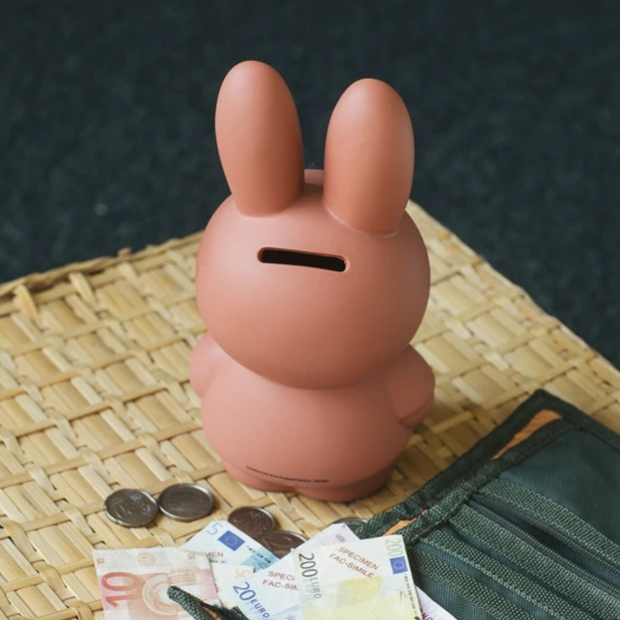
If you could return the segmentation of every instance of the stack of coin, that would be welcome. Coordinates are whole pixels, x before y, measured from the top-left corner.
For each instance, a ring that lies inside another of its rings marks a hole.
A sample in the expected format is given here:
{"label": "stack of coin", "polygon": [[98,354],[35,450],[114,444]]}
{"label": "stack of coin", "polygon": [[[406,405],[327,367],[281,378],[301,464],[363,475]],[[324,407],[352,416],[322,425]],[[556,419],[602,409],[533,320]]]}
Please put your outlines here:
{"label": "stack of coin", "polygon": [[[104,505],[106,513],[113,522],[126,527],[144,527],[154,522],[160,512],[173,519],[186,522],[197,520],[208,516],[214,508],[214,499],[209,490],[197,484],[179,483],[166,488],[161,494],[158,500],[144,490],[128,489],[117,490],[106,499]],[[276,529],[275,518],[264,508],[243,506],[235,509],[228,516],[229,522],[265,547],[280,559],[307,540],[296,532]],[[356,517],[346,517],[333,522],[337,524],[345,524],[354,532],[368,520]]]}
{"label": "stack of coin", "polygon": [[228,517],[228,521],[261,544],[279,558],[283,557],[293,549],[304,543],[306,539],[299,534],[284,530],[277,530],[274,518],[266,509],[255,507],[241,507],[232,511]]}
{"label": "stack of coin", "polygon": [[266,509],[255,507],[241,507],[232,511],[228,516],[228,520],[230,523],[256,540],[265,534],[275,529],[275,521],[272,515]]}
{"label": "stack of coin", "polygon": [[160,512],[169,517],[181,521],[193,521],[208,516],[214,507],[213,497],[209,490],[196,484],[181,483],[173,485],[165,489],[157,500],[150,494],[144,490],[130,489],[119,489],[106,498],[104,505],[107,516],[115,523],[129,528],[144,527],[154,522]]}
{"label": "stack of coin", "polygon": [[277,558],[282,558],[295,548],[307,541],[304,537],[297,533],[285,530],[274,530],[265,534],[256,540],[273,553]]}
{"label": "stack of coin", "polygon": [[363,518],[355,517],[346,517],[337,520],[332,524],[344,524],[348,526],[351,530],[351,531],[355,533],[357,529],[369,521]]}

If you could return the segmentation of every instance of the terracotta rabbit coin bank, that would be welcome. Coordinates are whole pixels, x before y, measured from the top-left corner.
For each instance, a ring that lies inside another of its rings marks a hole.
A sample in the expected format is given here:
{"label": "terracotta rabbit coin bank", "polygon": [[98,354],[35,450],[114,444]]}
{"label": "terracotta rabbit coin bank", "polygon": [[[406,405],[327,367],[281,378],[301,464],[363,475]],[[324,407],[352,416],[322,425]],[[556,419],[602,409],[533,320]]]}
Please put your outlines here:
{"label": "terracotta rabbit coin bank", "polygon": [[293,98],[279,73],[264,63],[249,61],[235,66],[224,79],[218,98],[215,119],[216,138],[223,169],[232,194],[215,212],[203,235],[197,259],[196,290],[199,309],[208,331],[191,354],[191,385],[202,400],[202,422],[208,440],[221,457],[228,473],[247,486],[270,491],[295,491],[320,500],[347,501],[365,496],[382,487],[411,435],[411,429],[428,414],[433,404],[434,377],[427,363],[409,344],[421,322],[428,302],[430,283],[428,255],[418,229],[405,211],[413,177],[414,145],[410,117],[400,96],[388,85],[375,79],[358,80],[345,91],[335,107],[327,130],[323,170],[305,170],[300,126]]}

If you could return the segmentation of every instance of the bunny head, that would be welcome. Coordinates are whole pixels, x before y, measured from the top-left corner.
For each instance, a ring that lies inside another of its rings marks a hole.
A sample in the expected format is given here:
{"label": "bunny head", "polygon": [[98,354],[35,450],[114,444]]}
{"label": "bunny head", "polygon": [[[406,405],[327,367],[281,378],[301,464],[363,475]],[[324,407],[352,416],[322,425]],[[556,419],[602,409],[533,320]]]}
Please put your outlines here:
{"label": "bunny head", "polygon": [[218,99],[216,113],[216,138],[223,168],[232,194],[215,212],[201,240],[196,269],[196,291],[202,317],[213,338],[230,357],[249,369],[286,385],[315,388],[342,385],[379,371],[406,348],[421,322],[429,298],[430,278],[428,256],[419,231],[405,211],[413,175],[414,151],[412,127],[407,110],[399,95],[385,83],[369,79],[357,81],[345,91],[332,114],[326,138],[324,171],[304,170],[301,132],[294,102],[282,77],[266,64],[250,61],[235,66],[225,78]]}

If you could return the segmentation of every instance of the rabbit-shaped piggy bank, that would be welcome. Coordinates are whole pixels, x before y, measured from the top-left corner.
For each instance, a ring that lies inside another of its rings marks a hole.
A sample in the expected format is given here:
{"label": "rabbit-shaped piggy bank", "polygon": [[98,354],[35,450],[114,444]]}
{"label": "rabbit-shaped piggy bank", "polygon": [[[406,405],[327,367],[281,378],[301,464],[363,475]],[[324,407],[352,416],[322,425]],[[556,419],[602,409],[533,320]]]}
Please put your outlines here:
{"label": "rabbit-shaped piggy bank", "polygon": [[229,474],[252,488],[275,491],[295,491],[321,500],[346,501],[366,496],[383,486],[410,437],[412,427],[428,414],[433,404],[434,377],[427,363],[409,344],[424,316],[430,289],[429,260],[421,235],[405,209],[413,179],[414,147],[410,117],[400,96],[388,85],[372,78],[358,81],[345,90],[332,115],[326,137],[324,171],[304,169],[302,137],[294,101],[282,77],[268,65],[249,60],[234,67],[225,78],[218,97],[215,124],[219,155],[232,194],[215,212],[204,233],[197,258],[196,287],[198,305],[208,332],[195,347],[191,360],[191,385],[202,400],[202,421],[207,438],[220,455]]}

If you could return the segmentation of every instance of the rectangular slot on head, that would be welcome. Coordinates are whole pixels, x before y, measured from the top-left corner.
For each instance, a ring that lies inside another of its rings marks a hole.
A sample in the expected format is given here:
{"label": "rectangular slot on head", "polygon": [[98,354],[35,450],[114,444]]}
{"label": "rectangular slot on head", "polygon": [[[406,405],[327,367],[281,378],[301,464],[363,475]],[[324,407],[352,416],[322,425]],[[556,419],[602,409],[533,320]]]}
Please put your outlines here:
{"label": "rectangular slot on head", "polygon": [[259,254],[259,259],[262,263],[309,267],[338,272],[344,272],[347,266],[346,262],[342,257],[292,250],[273,248],[263,248]]}

